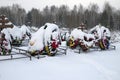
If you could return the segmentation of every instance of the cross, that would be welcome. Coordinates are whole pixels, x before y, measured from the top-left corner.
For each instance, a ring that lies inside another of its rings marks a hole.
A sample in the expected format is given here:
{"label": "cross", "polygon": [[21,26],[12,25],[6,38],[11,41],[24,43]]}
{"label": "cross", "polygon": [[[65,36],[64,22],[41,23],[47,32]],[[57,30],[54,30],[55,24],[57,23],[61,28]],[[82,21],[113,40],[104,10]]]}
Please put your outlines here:
{"label": "cross", "polygon": [[1,15],[0,18],[0,33],[2,29],[5,28],[13,28],[13,24],[6,24],[10,22],[6,16],[5,15]]}
{"label": "cross", "polygon": [[85,30],[86,28],[84,23],[81,23],[79,28],[78,26],[78,29],[81,29],[83,32],[84,28]]}

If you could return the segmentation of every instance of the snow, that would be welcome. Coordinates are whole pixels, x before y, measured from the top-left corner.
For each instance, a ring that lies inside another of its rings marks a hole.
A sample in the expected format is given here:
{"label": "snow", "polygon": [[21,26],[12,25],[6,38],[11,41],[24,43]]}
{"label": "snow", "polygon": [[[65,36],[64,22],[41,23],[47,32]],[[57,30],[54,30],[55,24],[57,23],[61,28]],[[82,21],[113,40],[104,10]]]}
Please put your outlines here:
{"label": "snow", "polygon": [[30,37],[26,34],[31,34],[31,30],[30,32],[29,27],[30,26],[22,25],[20,29],[22,33],[22,37]]}
{"label": "snow", "polygon": [[63,28],[65,27],[61,28],[60,29],[61,38],[65,40],[68,40],[70,35],[69,33],[69,29],[67,28]]}
{"label": "snow", "polygon": [[10,41],[12,41],[11,38],[9,31],[9,30],[10,29],[6,28],[1,31],[1,32],[5,34],[5,38]]}
{"label": "snow", "polygon": [[120,34],[120,31],[115,31],[111,32],[111,42],[120,42],[120,36],[119,38]]}
{"label": "snow", "polygon": [[57,25],[49,23],[44,24],[48,26],[47,27],[45,30],[44,37],[45,42],[45,46],[49,44],[47,43],[51,41],[51,35],[54,35],[52,36],[54,40],[55,39],[59,39],[57,37],[58,34],[59,36],[59,29]]}
{"label": "snow", "polygon": [[80,29],[76,28],[71,32],[70,37],[73,37],[74,40],[80,39],[84,44],[90,47],[95,43],[93,41],[89,41],[90,42],[85,41],[84,37],[86,37],[88,41],[90,39],[90,38],[95,39],[94,35],[87,33],[84,32]]}
{"label": "snow", "polygon": [[31,33],[27,26],[23,25],[22,25],[20,29],[22,33],[22,34],[26,34],[26,32]]}
{"label": "snow", "polygon": [[[30,62],[29,58],[20,59],[4,61],[0,61],[0,80],[120,80],[120,62],[119,64],[120,58],[120,43],[118,42],[117,43],[113,43],[111,44],[116,46],[116,50],[109,50],[103,51],[97,50],[99,51],[93,51],[91,50],[87,52],[82,52],[79,54],[74,52],[76,51],[73,50],[68,48],[67,51],[67,55],[62,54],[56,54],[56,56],[52,57],[46,55],[46,56],[47,57],[38,59],[33,57],[32,56],[32,60]],[[50,41],[50,36],[53,35],[53,38],[57,38],[59,34],[59,29],[57,25],[49,23],[46,23],[44,26],[43,26],[36,32],[32,34],[32,37],[29,43],[29,49],[32,50],[39,50],[43,49],[44,44],[44,41]],[[70,37],[71,36],[74,36],[74,39],[78,39],[77,38],[83,39],[83,36],[86,36],[88,38],[94,37],[92,36],[94,35],[85,33],[80,30],[76,29],[74,29],[71,33]],[[14,35],[17,36],[23,34],[21,33],[22,32],[18,33],[20,29],[16,27],[14,27],[13,30]],[[113,32],[115,33],[111,35],[111,37],[114,36],[116,37],[115,41],[120,39],[120,34],[117,34],[120,32]],[[28,50],[28,46],[23,46],[19,48],[22,49]],[[65,47],[66,43],[65,41],[61,43],[63,47],[64,45]],[[5,30],[2,31],[6,33],[6,34],[10,33],[5,29]],[[86,42],[83,43],[90,45],[93,42],[89,42],[89,44]],[[1,58],[2,57],[11,57],[9,56],[0,56],[0,60]],[[45,25],[48,27],[45,30]],[[54,32],[52,31],[56,29],[56,31]],[[46,38],[46,40],[43,39]],[[32,46],[30,45],[33,44]]]}
{"label": "snow", "polygon": [[73,36],[75,40],[79,38],[83,40],[84,38],[85,33],[83,32],[79,29],[79,31],[77,28],[75,29],[71,32],[70,36]]}
{"label": "snow", "polygon": [[74,51],[70,49],[67,50],[67,55],[56,55],[55,57],[51,57],[45,56],[47,57],[39,59],[32,58],[32,62],[28,59],[23,59],[6,61],[0,62],[0,80],[37,80],[120,80],[119,73],[120,75],[120,62],[119,64],[120,58],[120,53],[119,55],[120,47],[120,43],[115,43],[114,45],[118,46],[116,50],[108,51],[97,51],[85,53],[81,53],[81,54],[74,53]]}
{"label": "snow", "polygon": [[93,34],[86,33],[85,35],[87,38],[88,39],[93,38],[91,39],[95,39],[95,38]]}
{"label": "snow", "polygon": [[8,20],[7,16],[6,18],[5,16],[5,20]]}
{"label": "snow", "polygon": [[5,25],[12,25],[12,22],[7,22],[9,23],[5,23]]}
{"label": "snow", "polygon": [[35,31],[39,30],[38,29],[37,27],[33,26],[30,28],[33,29]]}
{"label": "snow", "polygon": [[16,38],[21,40],[22,38],[22,32],[21,32],[19,27],[18,29],[18,27],[14,25],[14,27],[13,28],[9,28],[9,31],[13,38],[13,39],[17,39]]}
{"label": "snow", "polygon": [[39,51],[43,50],[44,46],[45,46],[49,45],[47,44],[50,43],[51,39],[51,34],[53,39],[58,39],[59,31],[59,29],[57,25],[50,23],[46,23],[45,25],[40,28],[37,32],[33,34],[31,39],[29,43],[29,51],[41,50]]}
{"label": "snow", "polygon": [[5,34],[5,39],[7,40],[8,46],[6,46],[7,49],[11,49],[10,41],[11,42],[12,41],[11,38],[8,28],[4,29],[0,32]]}
{"label": "snow", "polygon": [[[99,23],[99,25],[97,25],[91,29],[90,29],[89,33],[93,33],[91,32],[95,30],[96,32],[97,30],[98,39],[100,39],[104,37],[102,36],[106,36],[110,37],[111,35],[109,29],[103,26],[102,27]],[[104,35],[104,30],[106,30],[105,34]]]}
{"label": "snow", "polygon": [[43,44],[43,40],[44,30],[44,26],[42,26],[36,33],[32,34],[32,37],[29,43],[29,51],[38,50],[43,50],[44,45]]}

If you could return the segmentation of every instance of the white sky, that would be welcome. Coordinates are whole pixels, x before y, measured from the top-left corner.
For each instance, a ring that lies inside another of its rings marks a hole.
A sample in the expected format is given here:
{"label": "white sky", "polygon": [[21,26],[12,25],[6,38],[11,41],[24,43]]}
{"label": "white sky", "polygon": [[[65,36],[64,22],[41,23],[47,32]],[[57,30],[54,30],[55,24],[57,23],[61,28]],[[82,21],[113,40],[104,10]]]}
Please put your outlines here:
{"label": "white sky", "polygon": [[49,6],[54,5],[58,6],[58,7],[63,4],[67,5],[71,8],[73,8],[74,5],[79,5],[80,3],[85,7],[87,7],[90,3],[94,3],[99,4],[97,5],[101,8],[99,9],[102,9],[105,1],[108,1],[109,2],[111,6],[115,7],[116,9],[120,9],[120,0],[0,0],[0,7],[3,6],[11,6],[13,4],[18,4],[22,7],[26,9],[27,11],[30,10],[32,9],[30,8],[36,8],[42,10],[47,4]]}

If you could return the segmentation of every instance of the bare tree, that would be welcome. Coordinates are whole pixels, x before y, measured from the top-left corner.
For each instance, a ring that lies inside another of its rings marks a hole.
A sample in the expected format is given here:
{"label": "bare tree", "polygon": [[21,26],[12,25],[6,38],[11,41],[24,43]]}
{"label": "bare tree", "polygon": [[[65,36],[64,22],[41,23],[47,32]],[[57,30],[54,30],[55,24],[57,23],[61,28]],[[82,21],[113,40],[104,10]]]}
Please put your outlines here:
{"label": "bare tree", "polygon": [[104,9],[102,14],[101,12],[101,24],[112,29],[113,29],[113,25],[114,27],[113,23],[114,25],[113,20],[113,9],[109,3],[107,1],[104,5]]}
{"label": "bare tree", "polygon": [[89,28],[93,27],[99,23],[100,23],[104,26],[108,27],[108,28],[116,30],[120,30],[120,10],[117,10],[112,7],[107,1],[104,5],[103,11],[101,12],[99,12],[99,8],[97,4],[93,4],[95,3],[89,5],[88,8],[84,8],[81,4],[78,6],[74,5],[73,9],[71,11],[67,5],[62,5],[59,7],[57,7],[54,5],[50,7],[46,6],[41,12],[39,9],[34,9],[36,8],[31,9],[28,13],[20,6],[16,4],[13,4],[13,6],[1,7],[0,8],[0,14],[4,14],[14,23],[12,24],[18,25],[20,26],[24,24],[28,24],[29,22],[29,25],[39,27],[43,25],[47,22],[57,22],[56,24],[60,25],[59,26],[72,28],[77,27],[83,22],[84,23],[85,23],[87,28]]}

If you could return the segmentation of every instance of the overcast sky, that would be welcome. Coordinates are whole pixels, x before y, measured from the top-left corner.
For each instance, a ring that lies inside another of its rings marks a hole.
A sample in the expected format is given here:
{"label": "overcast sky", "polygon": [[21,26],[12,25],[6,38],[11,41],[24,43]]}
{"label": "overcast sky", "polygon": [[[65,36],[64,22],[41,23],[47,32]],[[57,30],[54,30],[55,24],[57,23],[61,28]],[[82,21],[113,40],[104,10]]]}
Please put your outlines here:
{"label": "overcast sky", "polygon": [[71,8],[73,8],[74,5],[79,5],[80,3],[85,7],[87,7],[90,3],[94,3],[98,4],[98,5],[100,8],[101,10],[103,8],[104,2],[108,1],[109,2],[111,6],[115,7],[116,9],[120,9],[120,0],[0,0],[0,7],[3,6],[11,6],[13,4],[18,4],[22,7],[26,9],[27,11],[33,9],[31,8],[36,8],[42,10],[47,4],[49,6],[54,5],[58,6],[58,7],[63,4],[67,5]]}

